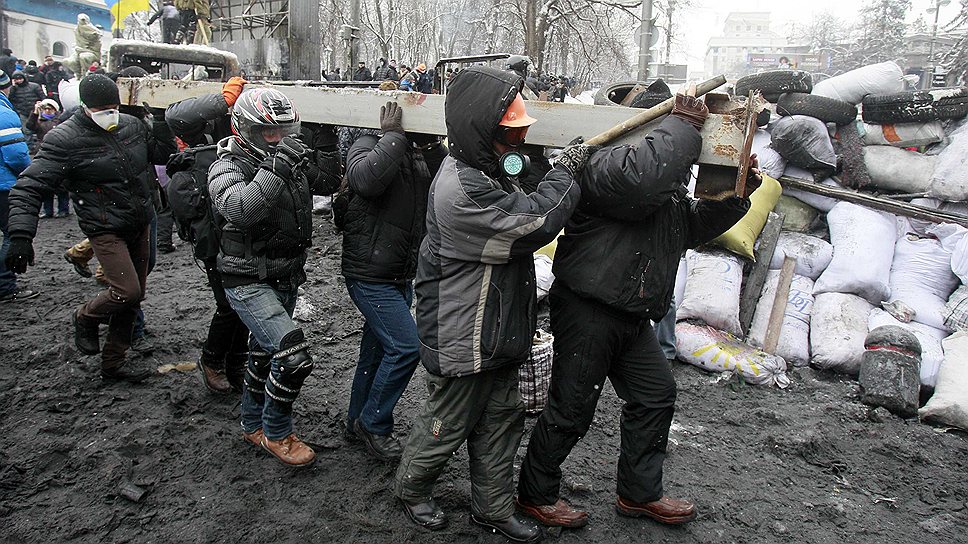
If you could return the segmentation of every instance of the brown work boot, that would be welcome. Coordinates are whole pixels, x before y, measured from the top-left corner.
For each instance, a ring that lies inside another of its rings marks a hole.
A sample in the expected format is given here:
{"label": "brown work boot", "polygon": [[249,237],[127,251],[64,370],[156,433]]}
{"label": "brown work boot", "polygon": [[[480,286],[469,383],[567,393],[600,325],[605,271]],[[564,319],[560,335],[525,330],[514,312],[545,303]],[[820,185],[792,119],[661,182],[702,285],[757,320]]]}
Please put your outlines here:
{"label": "brown work boot", "polygon": [[264,449],[272,454],[283,463],[290,466],[305,466],[311,464],[315,458],[315,452],[307,445],[303,442],[293,433],[278,441],[271,440],[264,435],[261,440],[261,445]]}
{"label": "brown work boot", "polygon": [[264,433],[262,428],[260,428],[250,433],[248,433],[243,431],[242,436],[243,440],[255,446],[261,446],[261,443],[264,437]]}
{"label": "brown work boot", "polygon": [[535,519],[542,524],[548,526],[555,526],[569,528],[577,528],[584,527],[588,522],[588,516],[587,512],[575,509],[562,499],[559,499],[556,503],[548,505],[534,505],[524,502],[517,498],[516,503],[519,511]]}
{"label": "brown work boot", "polygon": [[646,503],[638,503],[618,497],[616,503],[616,510],[621,515],[629,517],[649,517],[661,523],[672,525],[683,524],[693,520],[696,516],[695,505],[688,501],[663,496],[658,500]]}
{"label": "brown work boot", "polygon": [[201,378],[204,384],[210,391],[218,393],[228,393],[232,388],[227,379],[224,370],[218,370],[210,367],[204,364],[204,356],[199,358],[197,365],[200,372]]}
{"label": "brown work boot", "polygon": [[93,273],[90,268],[87,260],[77,256],[69,248],[64,254],[65,260],[73,266],[76,273],[86,278],[92,277]]}

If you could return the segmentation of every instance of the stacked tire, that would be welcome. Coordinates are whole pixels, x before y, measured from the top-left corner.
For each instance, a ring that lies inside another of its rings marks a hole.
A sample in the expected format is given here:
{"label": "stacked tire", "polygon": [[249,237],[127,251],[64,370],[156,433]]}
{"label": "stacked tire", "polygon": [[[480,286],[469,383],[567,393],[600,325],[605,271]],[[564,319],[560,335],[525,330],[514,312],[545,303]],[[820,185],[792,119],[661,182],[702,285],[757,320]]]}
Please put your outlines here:
{"label": "stacked tire", "polygon": [[863,101],[862,116],[865,122],[877,124],[912,123],[920,123],[938,120],[964,118],[968,112],[968,87],[956,87],[882,95],[867,96]]}
{"label": "stacked tire", "polygon": [[782,116],[799,115],[804,115],[816,118],[826,123],[834,123],[839,126],[845,125],[856,120],[857,116],[857,108],[852,104],[841,100],[815,95],[803,93],[785,93],[779,97],[776,107],[777,113]]}
{"label": "stacked tire", "polygon": [[810,93],[812,89],[812,77],[809,72],[798,70],[773,70],[745,76],[739,79],[734,86],[734,95],[739,96],[747,96],[750,91],[759,91],[768,102],[776,103],[783,93]]}

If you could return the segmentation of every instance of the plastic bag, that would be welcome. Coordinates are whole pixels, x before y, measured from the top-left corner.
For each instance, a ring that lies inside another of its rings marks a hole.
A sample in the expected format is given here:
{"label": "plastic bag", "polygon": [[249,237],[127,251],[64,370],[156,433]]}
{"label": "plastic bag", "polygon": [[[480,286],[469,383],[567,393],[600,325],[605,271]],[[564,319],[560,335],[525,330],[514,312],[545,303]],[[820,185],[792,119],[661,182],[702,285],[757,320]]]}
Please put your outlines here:
{"label": "plastic bag", "polygon": [[945,249],[939,240],[932,238],[922,238],[914,234],[906,234],[897,241],[890,276],[890,303],[901,302],[914,311],[913,320],[938,329],[944,329],[944,308],[946,301],[958,285],[960,280],[951,271],[951,252]]}
{"label": "plastic bag", "polygon": [[836,293],[816,294],[811,317],[810,346],[812,356],[811,365],[819,368],[857,376],[865,349],[865,341],[868,331],[868,317],[873,308],[869,302],[855,295]]}
{"label": "plastic bag", "polygon": [[919,410],[919,415],[922,420],[931,421],[953,426],[968,430],[968,363],[968,333],[960,332],[945,339],[942,344],[944,355],[944,359],[939,371],[934,394],[924,407]]}
{"label": "plastic bag", "polygon": [[704,252],[691,250],[686,253],[687,267],[687,275],[685,292],[682,300],[677,309],[677,320],[698,319],[715,328],[737,335],[741,334],[739,319],[739,305],[743,268],[742,261],[736,256],[722,251]]}
{"label": "plastic bag", "polygon": [[774,178],[778,178],[782,176],[788,162],[771,146],[771,134],[765,130],[759,129],[754,134],[752,146],[752,152],[757,155],[760,171]]}
{"label": "plastic bag", "polygon": [[829,265],[833,257],[833,247],[829,242],[813,236],[794,232],[781,232],[778,240],[776,249],[769,265],[770,270],[779,270],[782,266],[785,256],[789,255],[797,258],[795,269],[795,274],[807,277],[811,280],[816,280]]}
{"label": "plastic bag", "polygon": [[943,200],[954,201],[968,200],[968,131],[960,130],[951,136],[949,145],[937,155],[937,161],[930,184],[929,194]]}
{"label": "plastic bag", "polygon": [[770,211],[774,208],[783,190],[778,181],[763,173],[762,185],[750,195],[750,208],[742,218],[727,231],[711,242],[739,255],[754,260],[754,248],[756,240],[767,222]]}
{"label": "plastic bag", "polygon": [[755,349],[740,341],[734,336],[709,326],[682,321],[676,324],[676,339],[678,359],[708,371],[715,372],[736,371],[750,384],[774,384],[782,388],[788,387],[790,381],[786,374],[787,364],[782,358]]}
{"label": "plastic bag", "polygon": [[872,184],[881,189],[897,191],[904,193],[921,193],[930,191],[932,183],[932,175],[935,170],[937,158],[895,147],[884,145],[875,145],[863,147],[864,159]]}
{"label": "plastic bag", "polygon": [[533,257],[535,269],[537,297],[539,301],[544,299],[548,294],[553,284],[555,277],[552,271],[553,261],[547,255],[535,253]]}
{"label": "plastic bag", "polygon": [[944,139],[944,131],[940,121],[935,121],[923,123],[911,123],[889,124],[881,125],[864,123],[858,120],[858,128],[862,138],[862,142],[866,145],[888,145],[898,147],[915,147],[939,142]]}
{"label": "plastic bag", "polygon": [[[806,276],[794,275],[792,281],[782,322],[780,334],[775,353],[794,366],[807,366],[810,361],[810,349],[809,342],[810,320],[814,299],[812,293],[814,282]],[[778,286],[780,271],[771,270],[768,275],[757,304],[747,341],[754,347],[762,347],[765,341],[768,325]]]}
{"label": "plastic bag", "polygon": [[943,330],[919,323],[902,323],[882,309],[874,308],[870,314],[868,320],[868,326],[870,331],[880,326],[893,325],[901,327],[909,331],[916,336],[921,346],[921,356],[920,379],[923,386],[935,387],[938,370],[943,360],[942,340],[950,334]]}
{"label": "plastic bag", "polygon": [[785,116],[778,120],[772,129],[772,147],[791,164],[798,166],[824,177],[833,174],[837,163],[836,157],[826,125],[816,118],[801,115]]}
{"label": "plastic bag", "polygon": [[897,233],[895,216],[846,202],[839,203],[828,213],[827,218],[834,253],[831,263],[816,282],[815,293],[849,293],[861,296],[873,304],[879,304],[890,296],[889,280]]}
{"label": "plastic bag", "polygon": [[812,94],[841,100],[856,105],[860,104],[867,95],[882,95],[902,92],[904,88],[903,72],[896,63],[889,61],[859,68],[825,80],[818,83],[813,87]]}

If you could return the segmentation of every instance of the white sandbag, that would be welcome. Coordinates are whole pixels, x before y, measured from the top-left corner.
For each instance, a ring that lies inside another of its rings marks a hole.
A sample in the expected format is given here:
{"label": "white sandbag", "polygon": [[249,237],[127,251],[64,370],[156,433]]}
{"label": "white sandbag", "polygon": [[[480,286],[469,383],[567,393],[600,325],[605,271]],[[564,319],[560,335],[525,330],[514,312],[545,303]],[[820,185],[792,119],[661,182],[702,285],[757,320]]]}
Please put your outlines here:
{"label": "white sandbag", "polygon": [[[841,202],[840,200],[824,196],[793,188],[784,187],[783,192],[784,195],[793,197],[823,212],[828,212],[837,204]],[[813,174],[805,169],[792,165],[788,164],[785,170],[784,175],[791,177],[810,181],[814,180]],[[842,186],[829,177],[819,182],[819,184],[833,187],[842,188]]]}
{"label": "white sandbag", "polygon": [[959,225],[947,223],[942,223],[928,228],[927,233],[938,238],[942,245],[951,255],[951,260],[950,264],[952,271],[960,280],[964,284],[968,284],[968,229]]}
{"label": "white sandbag", "polygon": [[930,191],[932,183],[932,178],[938,158],[895,147],[884,145],[873,145],[863,147],[864,161],[873,185],[881,189],[896,191],[904,193],[921,193]]}
{"label": "white sandbag", "polygon": [[937,161],[928,191],[930,195],[948,201],[957,201],[968,200],[968,131],[960,130],[949,138],[950,142],[948,146],[937,155]]}
{"label": "white sandbag", "polygon": [[537,297],[539,301],[544,299],[548,294],[555,279],[552,269],[553,262],[551,258],[546,255],[535,253],[533,257],[535,269]]}
{"label": "white sandbag", "polygon": [[750,384],[774,384],[782,388],[788,387],[790,381],[786,374],[787,364],[781,357],[771,355],[753,348],[739,340],[734,336],[706,325],[682,321],[677,323],[675,328],[678,359],[708,371],[715,372],[736,371]]}
{"label": "white sandbag", "polygon": [[674,303],[678,306],[682,302],[684,295],[686,286],[687,274],[687,263],[684,255],[680,260],[675,281],[674,294]]}
{"label": "white sandbag", "polygon": [[904,88],[903,72],[896,63],[889,61],[859,68],[825,80],[814,85],[812,94],[837,99],[856,105],[860,104],[867,95],[882,95],[902,92]]}
{"label": "white sandbag", "polygon": [[817,280],[814,293],[849,293],[861,296],[873,304],[879,304],[890,296],[889,280],[897,233],[895,216],[846,202],[838,203],[828,214],[827,219],[833,251],[833,260]]}
{"label": "white sandbag", "polygon": [[795,232],[782,231],[779,236],[776,249],[769,265],[770,270],[779,270],[782,266],[785,256],[789,255],[797,258],[795,269],[795,274],[804,276],[814,281],[826,270],[833,257],[833,246],[828,242],[817,237]]}
{"label": "white sandbag", "polygon": [[939,371],[934,394],[924,407],[919,410],[919,415],[922,420],[940,423],[957,427],[968,430],[968,374],[968,333],[960,332],[946,338],[943,342],[944,360]]}
{"label": "white sandbag", "polygon": [[[891,271],[890,280],[891,295],[888,303],[903,302],[905,306],[914,311],[913,321],[940,329],[944,328],[944,307],[948,298],[959,284],[959,280],[951,271],[951,253],[943,247],[940,241],[934,238],[923,238],[913,234],[906,234],[897,240]],[[896,318],[904,321],[901,316],[895,314]]]}
{"label": "white sandbag", "polygon": [[864,344],[868,331],[868,317],[873,308],[869,302],[855,295],[836,293],[816,294],[811,317],[810,344],[812,366],[855,376],[859,373],[860,366],[865,349]]}
{"label": "white sandbag", "polygon": [[822,121],[812,117],[802,115],[784,116],[777,122],[771,132],[771,147],[790,163],[813,172],[824,172],[828,175],[832,174],[836,167],[837,162],[831,139],[826,126]]}
{"label": "white sandbag", "polygon": [[931,144],[942,141],[945,136],[941,121],[933,121],[924,123],[872,124],[864,123],[858,120],[858,130],[865,145],[888,145],[898,147],[914,147]]}
{"label": "white sandbag", "polygon": [[694,319],[700,320],[715,328],[736,335],[742,334],[739,319],[739,303],[742,279],[743,263],[739,257],[724,251],[703,252],[691,250],[686,253],[687,273],[685,292],[682,300],[677,309],[677,320]]}
{"label": "white sandbag", "polygon": [[868,320],[869,331],[880,326],[893,325],[901,327],[909,331],[916,336],[921,346],[922,357],[920,375],[922,385],[935,387],[938,370],[943,360],[942,340],[950,334],[946,331],[916,322],[906,323],[897,320],[889,313],[876,307],[870,314]]}
{"label": "white sandbag", "polygon": [[[809,278],[795,274],[792,280],[775,353],[794,366],[807,366],[810,361],[809,335],[810,327],[810,318],[814,301],[812,293],[814,282]],[[770,270],[763,287],[760,298],[757,304],[747,340],[754,347],[763,347],[765,340],[769,321],[777,290],[780,271]]]}
{"label": "white sandbag", "polygon": [[787,162],[771,145],[771,134],[765,130],[759,129],[755,131],[751,151],[757,155],[760,170],[772,178],[777,179],[783,175]]}

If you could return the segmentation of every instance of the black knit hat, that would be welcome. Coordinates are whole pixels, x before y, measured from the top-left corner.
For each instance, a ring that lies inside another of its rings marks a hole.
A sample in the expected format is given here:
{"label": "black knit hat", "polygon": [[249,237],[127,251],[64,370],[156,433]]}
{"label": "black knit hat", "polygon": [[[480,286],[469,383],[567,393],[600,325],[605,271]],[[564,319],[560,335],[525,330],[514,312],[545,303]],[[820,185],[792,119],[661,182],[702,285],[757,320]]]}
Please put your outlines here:
{"label": "black knit hat", "polygon": [[117,105],[121,103],[118,86],[111,79],[104,75],[100,74],[89,74],[81,79],[79,85],[79,95],[81,103],[89,108],[94,107],[100,107],[110,105]]}
{"label": "black knit hat", "polygon": [[11,86],[12,84],[10,77],[0,69],[0,90],[5,89]]}

